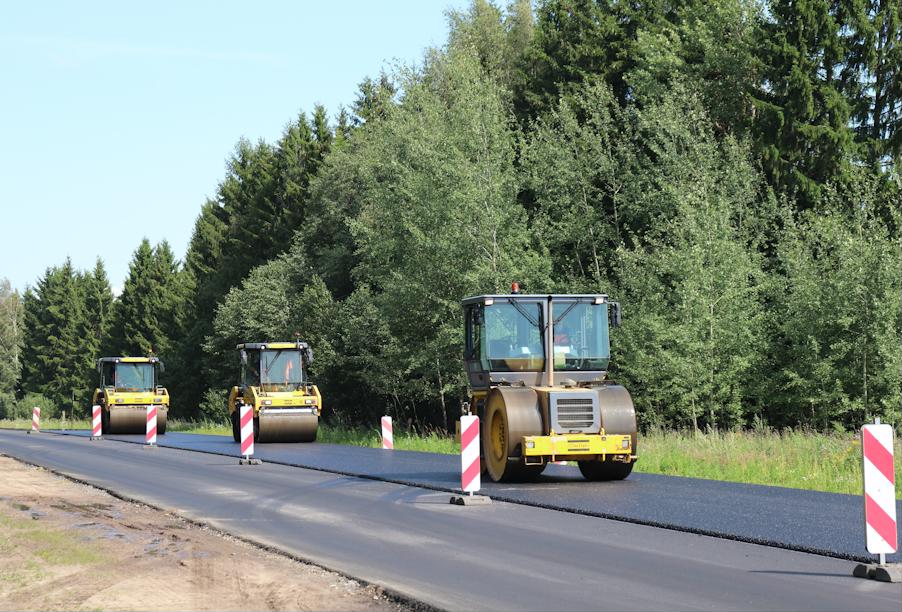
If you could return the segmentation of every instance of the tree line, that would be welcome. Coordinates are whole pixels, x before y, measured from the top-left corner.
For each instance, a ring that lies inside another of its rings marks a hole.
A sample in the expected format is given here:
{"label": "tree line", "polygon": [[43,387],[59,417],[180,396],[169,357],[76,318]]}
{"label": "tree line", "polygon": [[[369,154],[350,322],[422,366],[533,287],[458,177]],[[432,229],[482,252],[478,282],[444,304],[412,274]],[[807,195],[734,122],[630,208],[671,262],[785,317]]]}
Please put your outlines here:
{"label": "tree line", "polygon": [[442,47],[425,51],[422,61],[362,81],[354,103],[331,116],[320,106],[291,120],[276,143],[239,141],[213,198],[202,205],[186,255],[180,262],[167,244],[140,243],[121,295],[114,299],[101,260],[92,272],[74,270],[69,261],[51,268],[21,296],[0,285],[0,405],[34,393],[61,409],[86,410],[98,355],[155,354],[163,358],[175,416],[225,420],[224,397],[236,374],[235,343],[301,337],[314,347],[313,377],[323,389],[328,420],[366,424],[386,412],[417,427],[450,425],[465,394],[460,300],[468,295],[506,291],[514,279],[528,292],[606,292],[623,304],[624,325],[612,333],[612,376],[630,389],[643,427],[729,428],[756,425],[849,428],[876,416],[899,424],[902,382],[902,186],[898,169],[902,148],[902,9],[898,0],[721,0],[711,1],[517,0],[503,8],[487,0],[474,0],[466,11],[448,12],[450,36]]}

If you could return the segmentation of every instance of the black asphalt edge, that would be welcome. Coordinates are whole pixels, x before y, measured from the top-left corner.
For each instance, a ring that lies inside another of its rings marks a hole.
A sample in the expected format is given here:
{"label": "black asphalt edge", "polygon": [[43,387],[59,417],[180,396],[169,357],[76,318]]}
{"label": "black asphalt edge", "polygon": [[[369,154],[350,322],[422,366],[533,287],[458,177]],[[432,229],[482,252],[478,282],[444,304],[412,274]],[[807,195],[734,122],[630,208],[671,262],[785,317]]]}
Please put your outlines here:
{"label": "black asphalt edge", "polygon": [[[741,542],[846,560],[869,563],[874,561],[873,556],[851,554],[814,547],[809,547],[773,540],[750,537],[671,523],[641,519],[624,515],[555,506],[555,505],[492,494],[490,499],[526,506],[612,520],[616,521]],[[456,489],[409,481],[388,478],[290,462],[266,459],[262,462],[317,471],[351,477],[455,494],[461,493]],[[232,454],[208,450],[188,449],[175,446],[161,446],[161,447],[220,456],[239,458],[238,454]],[[84,437],[78,434],[62,431],[47,431],[47,433],[77,437]],[[112,441],[139,445],[143,442],[108,438]]]}
{"label": "black asphalt edge", "polygon": [[[255,548],[287,558],[297,562],[316,567],[379,590],[388,601],[402,605],[416,612],[447,612],[442,609],[420,601],[390,587],[362,579],[346,572],[273,546],[261,543],[216,527],[210,524],[172,510],[126,495],[114,490],[92,482],[31,461],[0,452],[0,457],[6,457],[26,465],[42,469],[70,481],[102,491],[120,500],[149,508],[169,515],[194,526],[209,530],[220,536],[240,541]],[[119,442],[134,443],[129,441],[115,440]],[[59,432],[55,432],[59,435],[70,435]]]}

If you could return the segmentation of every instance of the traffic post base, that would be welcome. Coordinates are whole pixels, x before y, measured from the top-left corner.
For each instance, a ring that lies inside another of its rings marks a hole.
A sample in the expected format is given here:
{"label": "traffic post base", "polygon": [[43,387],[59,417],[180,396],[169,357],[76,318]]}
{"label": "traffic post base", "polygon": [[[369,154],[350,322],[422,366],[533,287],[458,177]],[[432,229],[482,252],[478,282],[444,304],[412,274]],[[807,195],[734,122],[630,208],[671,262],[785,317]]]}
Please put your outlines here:
{"label": "traffic post base", "polygon": [[239,465],[259,465],[262,463],[260,459],[252,458],[239,458]]}
{"label": "traffic post base", "polygon": [[482,495],[462,495],[460,496],[452,496],[450,499],[450,503],[454,505],[464,506],[485,505],[493,503],[490,497]]}
{"label": "traffic post base", "polygon": [[902,582],[902,564],[896,563],[883,565],[873,564],[862,564],[857,564],[853,571],[853,577],[872,579],[883,582],[897,583]]}

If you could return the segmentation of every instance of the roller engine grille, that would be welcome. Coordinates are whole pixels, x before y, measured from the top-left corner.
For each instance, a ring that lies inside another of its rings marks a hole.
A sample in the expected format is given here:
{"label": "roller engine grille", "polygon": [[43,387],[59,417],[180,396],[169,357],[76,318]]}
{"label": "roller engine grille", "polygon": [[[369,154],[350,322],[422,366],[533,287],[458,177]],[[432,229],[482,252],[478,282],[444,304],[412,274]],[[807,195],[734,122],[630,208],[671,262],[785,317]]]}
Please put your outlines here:
{"label": "roller engine grille", "polygon": [[600,429],[600,420],[597,394],[593,393],[578,394],[562,393],[551,393],[551,417],[553,429],[559,433],[569,433],[573,432],[586,433],[597,433]]}

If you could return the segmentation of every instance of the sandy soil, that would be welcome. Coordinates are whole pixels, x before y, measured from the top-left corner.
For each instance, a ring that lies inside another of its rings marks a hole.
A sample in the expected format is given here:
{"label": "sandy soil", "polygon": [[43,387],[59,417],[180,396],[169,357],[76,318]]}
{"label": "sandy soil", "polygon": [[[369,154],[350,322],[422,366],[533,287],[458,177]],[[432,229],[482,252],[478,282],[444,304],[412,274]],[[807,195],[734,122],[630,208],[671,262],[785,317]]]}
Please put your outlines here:
{"label": "sandy soil", "polygon": [[377,587],[368,586],[314,566],[303,564],[192,524],[170,514],[114,498],[106,493],[0,456],[0,610],[406,610],[403,606],[385,597]]}

